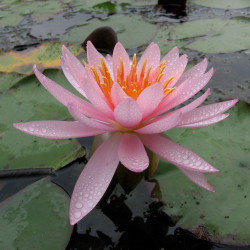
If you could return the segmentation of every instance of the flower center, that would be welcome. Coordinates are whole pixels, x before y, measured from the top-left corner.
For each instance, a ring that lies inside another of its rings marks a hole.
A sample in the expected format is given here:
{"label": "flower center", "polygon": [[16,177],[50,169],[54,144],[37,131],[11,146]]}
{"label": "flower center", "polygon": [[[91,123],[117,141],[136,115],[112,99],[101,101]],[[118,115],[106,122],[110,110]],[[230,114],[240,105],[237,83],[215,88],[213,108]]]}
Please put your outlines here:
{"label": "flower center", "polygon": [[[137,63],[136,54],[134,54],[132,62],[130,68],[129,74],[125,75],[124,68],[123,60],[124,59],[120,58],[120,66],[117,67],[117,77],[116,81],[121,87],[126,94],[136,100],[143,90],[152,85],[159,82],[164,75],[163,71],[166,67],[166,61],[161,62],[156,68],[152,70],[152,65],[146,71],[147,59],[145,59],[139,75],[137,73]],[[107,99],[112,103],[110,95],[111,90],[113,83],[113,81],[103,57],[101,57],[101,65],[97,65],[100,73],[99,75],[97,71],[93,66],[90,66],[91,71],[97,83],[101,89]],[[165,96],[172,92],[176,88],[168,88],[168,84],[171,82],[174,77],[169,77],[162,85]]]}

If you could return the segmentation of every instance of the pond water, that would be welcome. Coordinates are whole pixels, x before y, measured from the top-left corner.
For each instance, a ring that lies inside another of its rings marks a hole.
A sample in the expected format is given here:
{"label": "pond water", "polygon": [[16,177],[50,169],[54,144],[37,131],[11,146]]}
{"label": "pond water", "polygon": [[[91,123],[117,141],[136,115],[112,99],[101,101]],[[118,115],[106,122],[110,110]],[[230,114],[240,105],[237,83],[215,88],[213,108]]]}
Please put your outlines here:
{"label": "pond water", "polygon": [[[239,98],[242,102],[238,108],[238,116],[232,114],[234,120],[228,125],[229,129],[221,138],[217,135],[224,127],[213,131],[212,141],[205,141],[216,144],[215,148],[223,152],[221,156],[226,158],[235,151],[233,162],[244,171],[244,179],[231,179],[243,188],[239,195],[247,195],[250,165],[249,149],[250,142],[246,124],[249,112],[250,88],[249,62],[250,44],[249,12],[250,4],[242,0],[235,7],[233,1],[228,1],[230,6],[211,2],[212,6],[206,6],[206,1],[191,0],[187,1],[162,1],[165,8],[158,6],[156,1],[96,1],[33,1],[22,1],[2,1],[0,8],[0,47],[2,51],[0,55],[0,160],[0,237],[0,249],[160,249],[250,249],[250,233],[246,230],[237,236],[237,228],[247,227],[232,219],[230,223],[236,225],[236,234],[224,235],[215,243],[211,242],[210,232],[202,227],[191,233],[175,223],[176,216],[170,217],[166,212],[169,200],[161,201],[157,195],[158,189],[165,193],[165,187],[159,185],[161,172],[157,173],[155,178],[141,181],[135,189],[127,194],[115,178],[99,204],[92,212],[72,228],[68,224],[68,202],[76,181],[90,155],[93,138],[88,138],[63,142],[50,142],[36,139],[17,134],[12,127],[12,122],[20,122],[19,118],[35,120],[47,119],[66,120],[71,119],[70,115],[59,105],[43,92],[32,74],[31,65],[37,63],[42,69],[57,68],[44,71],[53,79],[61,81],[63,86],[67,84],[59,69],[60,65],[53,57],[59,58],[61,43],[74,46],[75,51],[79,58],[86,58],[86,53],[82,50],[81,45],[91,32],[100,26],[111,26],[118,35],[118,40],[123,43],[131,57],[135,52],[140,55],[151,41],[158,43],[163,55],[175,46],[179,46],[180,52],[189,55],[189,68],[206,57],[210,67],[215,67],[215,73],[209,84],[212,93],[204,104],[208,104],[229,99]],[[43,197],[42,203],[24,203],[29,198]],[[176,132],[172,133],[183,143],[189,144],[188,140]],[[245,208],[238,212],[247,211],[249,197],[245,197],[247,201],[237,205]],[[235,143],[240,150],[234,150],[230,145]],[[49,210],[47,204],[59,204]],[[44,185],[49,190],[39,193]],[[216,202],[213,208],[216,216],[217,208]],[[237,137],[238,133],[242,134],[235,140],[230,138]],[[41,218],[37,222],[32,216]],[[235,134],[226,136],[236,129]],[[207,130],[199,136],[206,136]],[[47,57],[43,55],[44,51],[48,53]],[[49,197],[45,193],[54,193]],[[228,164],[223,160],[218,163]],[[227,170],[221,170],[225,175]],[[51,219],[54,214],[60,214]],[[248,216],[242,213],[242,218]],[[225,146],[228,150],[222,151]],[[223,143],[218,144],[217,139]]]}

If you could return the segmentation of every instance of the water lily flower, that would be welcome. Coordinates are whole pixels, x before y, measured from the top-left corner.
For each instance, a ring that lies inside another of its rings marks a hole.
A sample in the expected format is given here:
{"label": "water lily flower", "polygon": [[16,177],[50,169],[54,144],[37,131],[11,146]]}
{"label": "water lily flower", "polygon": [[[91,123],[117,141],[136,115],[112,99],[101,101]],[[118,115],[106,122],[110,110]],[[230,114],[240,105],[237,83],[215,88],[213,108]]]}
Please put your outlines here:
{"label": "water lily flower", "polygon": [[217,172],[218,170],[194,153],[169,139],[163,132],[175,127],[185,128],[206,126],[219,122],[229,115],[223,113],[237,102],[237,99],[199,107],[210,94],[210,89],[190,103],[178,109],[172,110],[176,107],[191,98],[205,86],[213,75],[213,68],[206,72],[208,61],[205,59],[184,73],[188,60],[186,55],[179,56],[178,47],[174,48],[161,59],[160,50],[157,44],[151,43],[143,54],[138,62],[136,53],[131,61],[122,44],[117,42],[112,55],[102,56],[89,41],[87,47],[87,55],[88,63],[84,62],[84,66],[64,45],[62,49],[61,67],[67,79],[85,99],[76,96],[42,74],[34,67],[34,73],[43,86],[59,101],[67,107],[75,121],[35,121],[24,123],[15,123],[14,127],[26,133],[41,137],[59,139],[74,138],[98,135],[106,133],[107,138],[96,150],[82,172],[76,184],[72,195],[70,207],[70,223],[74,225],[94,208],[105,192],[120,162],[128,169],[135,172],[143,172],[149,165],[149,158],[146,152],[145,147],[172,164],[176,165],[189,179],[201,187],[213,192],[215,191],[202,173],[207,172]]}

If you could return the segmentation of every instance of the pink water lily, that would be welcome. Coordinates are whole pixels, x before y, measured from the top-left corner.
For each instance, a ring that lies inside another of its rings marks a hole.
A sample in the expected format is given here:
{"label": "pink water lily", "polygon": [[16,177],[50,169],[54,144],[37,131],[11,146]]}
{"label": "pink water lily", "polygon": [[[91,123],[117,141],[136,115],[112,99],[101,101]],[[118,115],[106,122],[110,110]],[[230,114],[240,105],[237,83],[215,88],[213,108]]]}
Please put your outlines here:
{"label": "pink water lily", "polygon": [[84,66],[64,45],[62,49],[63,54],[61,61],[63,72],[68,80],[88,101],[74,95],[41,73],[34,67],[34,73],[46,89],[67,108],[76,121],[37,121],[13,124],[17,129],[32,135],[49,138],[59,139],[83,137],[107,133],[107,138],[96,150],[82,172],[75,186],[70,205],[70,223],[74,225],[94,208],[105,192],[120,162],[128,169],[135,172],[143,172],[149,165],[149,159],[145,147],[169,162],[176,165],[189,179],[201,187],[213,192],[215,191],[202,173],[206,172],[217,172],[218,170],[194,153],[170,140],[163,132],[175,127],[185,128],[206,126],[219,122],[229,115],[223,113],[239,100],[234,100],[198,107],[211,94],[209,89],[194,101],[183,107],[173,110],[177,106],[188,100],[203,88],[213,75],[213,68],[206,73],[207,63],[206,59],[184,73],[188,60],[186,55],[180,56],[176,47],[161,59],[160,50],[157,44],[151,43],[138,61],[135,54],[131,61],[122,44],[117,43],[114,49],[112,58],[109,54],[104,58],[89,41],[87,47],[87,53],[88,63],[84,62]]}

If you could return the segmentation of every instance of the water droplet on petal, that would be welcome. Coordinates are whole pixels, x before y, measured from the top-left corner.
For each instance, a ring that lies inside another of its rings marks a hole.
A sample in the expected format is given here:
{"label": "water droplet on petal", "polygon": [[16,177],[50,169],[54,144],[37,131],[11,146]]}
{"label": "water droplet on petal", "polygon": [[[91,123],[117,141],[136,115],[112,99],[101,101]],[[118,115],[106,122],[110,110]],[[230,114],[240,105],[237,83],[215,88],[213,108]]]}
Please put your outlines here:
{"label": "water droplet on petal", "polygon": [[80,217],[81,216],[81,212],[79,211],[77,212],[75,212],[74,216],[76,219]]}
{"label": "water droplet on petal", "polygon": [[81,202],[77,202],[75,205],[75,207],[79,209],[83,207],[83,204]]}

